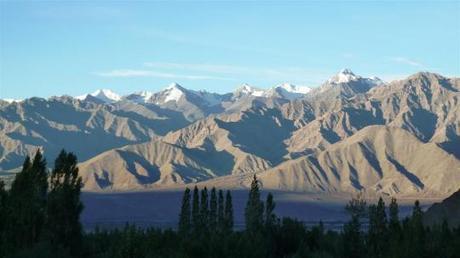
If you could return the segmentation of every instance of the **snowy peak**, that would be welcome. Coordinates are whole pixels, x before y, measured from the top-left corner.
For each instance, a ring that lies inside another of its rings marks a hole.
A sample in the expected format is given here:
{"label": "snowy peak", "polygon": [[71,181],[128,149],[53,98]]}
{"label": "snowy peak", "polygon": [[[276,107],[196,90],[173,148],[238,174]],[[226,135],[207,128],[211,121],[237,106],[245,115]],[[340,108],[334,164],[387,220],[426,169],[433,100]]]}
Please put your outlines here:
{"label": "snowy peak", "polygon": [[306,94],[311,91],[311,88],[306,86],[300,86],[287,83],[285,83],[276,87],[276,88],[280,88],[288,92],[293,93]]}
{"label": "snowy peak", "polygon": [[304,86],[299,86],[287,83],[284,83],[270,89],[265,92],[263,96],[268,97],[282,98],[290,100],[298,99],[303,97],[311,91],[311,88]]}
{"label": "snowy peak", "polygon": [[375,76],[373,76],[369,78],[365,78],[361,76],[355,74],[350,70],[352,69],[344,68],[338,73],[329,79],[328,78],[327,84],[340,84],[358,81],[361,81],[368,84],[372,86],[376,86],[381,84],[385,84],[385,82],[379,78]]}
{"label": "snowy peak", "polygon": [[351,81],[355,81],[362,78],[360,77],[362,76],[358,76],[353,73],[350,69],[346,68],[344,69],[343,69],[338,73],[332,77],[327,81],[330,84],[336,84],[343,83],[347,83]]}
{"label": "snowy peak", "polygon": [[123,97],[124,99],[138,103],[145,103],[149,101],[155,93],[148,91],[139,91],[141,92],[136,92],[132,94],[126,95],[128,96]]}
{"label": "snowy peak", "polygon": [[244,84],[238,88],[234,93],[234,95],[239,96],[245,95],[249,95],[253,96],[260,97],[264,95],[264,90],[253,87],[247,84]]}
{"label": "snowy peak", "polygon": [[121,96],[108,89],[100,89],[90,94],[83,95],[81,96],[77,96],[76,99],[83,100],[87,98],[88,96],[89,95],[102,101],[106,103],[112,103],[121,100]]}
{"label": "snowy peak", "polygon": [[178,84],[176,83],[171,83],[164,91],[165,96],[164,101],[165,103],[171,101],[175,101],[175,102],[179,101],[182,96],[184,95],[186,90]]}

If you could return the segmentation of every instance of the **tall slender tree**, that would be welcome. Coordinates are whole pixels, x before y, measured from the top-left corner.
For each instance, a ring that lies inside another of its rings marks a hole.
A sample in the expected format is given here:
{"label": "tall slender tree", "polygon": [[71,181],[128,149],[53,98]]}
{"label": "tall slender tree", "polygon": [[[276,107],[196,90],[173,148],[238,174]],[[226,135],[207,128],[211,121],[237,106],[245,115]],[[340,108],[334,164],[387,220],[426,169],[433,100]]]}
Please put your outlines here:
{"label": "tall slender tree", "polygon": [[274,210],[276,206],[275,202],[274,201],[272,193],[269,193],[267,196],[265,208],[265,224],[267,228],[268,229],[272,229],[273,227],[276,223],[276,215],[274,214]]}
{"label": "tall slender tree", "polygon": [[218,203],[217,220],[218,228],[219,232],[223,231],[224,227],[225,229],[224,211],[224,195],[222,190],[220,189],[219,188],[218,195]]}
{"label": "tall slender tree", "polygon": [[0,257],[2,257],[6,256],[6,251],[5,253],[6,247],[6,237],[7,239],[6,233],[7,217],[8,213],[7,206],[7,201],[8,193],[5,188],[5,184],[2,179],[1,181],[0,179]]}
{"label": "tall slender tree", "polygon": [[233,208],[231,192],[228,189],[226,193],[225,203],[224,216],[225,226],[224,231],[227,232],[231,232],[233,229],[234,223],[233,212]]}
{"label": "tall slender tree", "polygon": [[13,248],[28,247],[39,241],[44,225],[45,218],[47,190],[48,186],[47,181],[46,162],[42,155],[40,150],[38,149],[32,162],[29,157],[26,157],[21,172],[17,174],[13,182],[10,190],[9,207],[11,216],[8,216],[8,238]]}
{"label": "tall slender tree", "polygon": [[246,230],[251,233],[255,233],[260,231],[262,229],[263,221],[264,206],[262,200],[261,202],[260,195],[259,182],[257,179],[256,175],[254,175],[253,180],[251,184],[251,187],[245,210],[245,218]]}
{"label": "tall slender tree", "polygon": [[410,239],[409,243],[410,248],[409,255],[412,257],[425,257],[426,240],[425,231],[423,223],[423,212],[420,206],[420,201],[416,200],[413,208],[412,215],[410,221]]}
{"label": "tall slender tree", "polygon": [[201,229],[206,232],[207,232],[209,225],[209,206],[208,195],[208,191],[206,187],[205,187],[201,190],[200,209],[200,213]]}
{"label": "tall slender tree", "polygon": [[388,253],[389,251],[389,257],[397,257],[400,253],[401,246],[403,241],[401,232],[402,234],[401,226],[399,218],[399,207],[396,198],[392,198],[390,203],[389,206],[389,216],[388,229],[388,233],[389,243],[388,241],[389,248]]}
{"label": "tall slender tree", "polygon": [[368,249],[371,257],[382,257],[386,256],[387,244],[387,222],[385,210],[385,204],[382,198],[380,197],[377,205],[371,205],[369,208],[369,219],[368,242]]}
{"label": "tall slender tree", "polygon": [[212,232],[216,231],[217,223],[217,195],[215,187],[214,186],[211,190],[210,200],[209,223],[209,227]]}
{"label": "tall slender tree", "polygon": [[361,193],[358,196],[354,198],[346,205],[345,210],[350,214],[351,220],[344,225],[343,234],[343,256],[347,258],[358,258],[364,256],[365,247],[364,242],[364,238],[363,234],[361,230],[361,221],[366,215],[366,209],[367,205]]}
{"label": "tall slender tree", "polygon": [[193,190],[192,209],[192,227],[194,231],[194,232],[198,232],[201,226],[200,225],[200,207],[199,194],[199,190],[196,185]]}
{"label": "tall slender tree", "polygon": [[182,202],[181,209],[179,217],[179,232],[183,235],[185,235],[189,233],[191,229],[191,214],[190,189],[186,188],[184,192]]}
{"label": "tall slender tree", "polygon": [[49,232],[48,236],[53,246],[60,246],[69,249],[73,255],[78,255],[81,246],[82,234],[82,228],[79,219],[84,206],[80,200],[80,195],[82,184],[82,178],[78,175],[77,158],[73,153],[68,153],[63,149],[56,158],[54,168],[52,172],[50,181],[51,185],[51,189],[49,194],[47,214],[48,218],[47,225]]}

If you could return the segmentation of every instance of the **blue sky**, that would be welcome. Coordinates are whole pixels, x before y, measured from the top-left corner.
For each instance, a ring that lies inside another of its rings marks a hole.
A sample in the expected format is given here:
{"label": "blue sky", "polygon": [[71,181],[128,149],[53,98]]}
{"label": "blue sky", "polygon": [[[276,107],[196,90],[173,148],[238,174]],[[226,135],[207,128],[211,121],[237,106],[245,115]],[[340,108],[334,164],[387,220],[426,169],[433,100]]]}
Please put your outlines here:
{"label": "blue sky", "polygon": [[231,91],[243,82],[265,88],[284,82],[313,86],[317,86],[346,66],[362,76],[376,75],[386,80],[401,78],[419,71],[432,71],[447,76],[460,76],[460,1],[428,1],[340,2],[293,2],[220,2],[202,1],[150,2],[98,1],[94,2],[4,1],[0,1],[0,98],[13,98],[20,99],[32,96],[77,95],[107,87],[121,94],[142,90],[158,91],[174,81],[188,88],[224,92]]}

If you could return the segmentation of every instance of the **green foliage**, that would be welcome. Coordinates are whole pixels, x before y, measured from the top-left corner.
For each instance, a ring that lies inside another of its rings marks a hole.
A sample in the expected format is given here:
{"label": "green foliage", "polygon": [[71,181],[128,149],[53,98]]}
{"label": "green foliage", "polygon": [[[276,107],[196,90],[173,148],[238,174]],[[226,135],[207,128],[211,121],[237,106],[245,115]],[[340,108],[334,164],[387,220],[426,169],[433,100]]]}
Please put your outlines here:
{"label": "green foliage", "polygon": [[233,205],[231,193],[229,190],[227,190],[226,195],[224,213],[224,232],[229,232],[233,230],[234,224],[233,209]]}
{"label": "green foliage", "polygon": [[370,205],[368,213],[369,217],[369,227],[367,237],[368,241],[367,242],[368,247],[369,257],[386,257],[386,247],[388,239],[387,238],[388,234],[387,229],[387,221],[385,209],[385,204],[382,198],[379,198],[378,205]]}
{"label": "green foliage", "polygon": [[192,207],[192,227],[194,232],[198,232],[200,230],[201,226],[200,219],[201,221],[200,214],[200,210],[199,191],[196,185],[194,188],[193,194]]}
{"label": "green foliage", "polygon": [[[33,162],[26,158],[22,171],[15,178],[12,187],[8,192],[0,180],[0,257],[113,257],[117,258],[180,257],[229,257],[300,257],[432,257],[455,258],[460,256],[460,228],[450,229],[446,222],[427,229],[423,224],[423,213],[418,200],[414,206],[412,215],[400,222],[398,205],[395,198],[390,201],[388,219],[383,198],[368,207],[361,195],[351,200],[345,208],[351,218],[344,226],[342,231],[326,231],[322,222],[308,229],[301,221],[289,218],[278,219],[275,213],[275,203],[273,195],[269,193],[264,204],[260,200],[261,195],[257,178],[254,178],[245,212],[246,223],[253,223],[244,231],[233,230],[233,208],[231,191],[227,191],[224,198],[224,191],[213,188],[208,199],[207,189],[200,191],[196,186],[192,193],[187,187],[184,192],[179,217],[178,230],[150,228],[139,228],[134,225],[127,225],[122,229],[104,230],[96,229],[91,232],[83,233],[79,221],[79,216],[83,207],[80,201],[81,180],[78,174],[76,155],[64,151],[59,154],[50,178],[50,189],[46,191],[47,185],[46,163],[40,153],[35,156]],[[26,228],[35,233],[20,237]],[[37,212],[41,219],[32,219],[31,211]],[[13,228],[19,221],[26,223],[23,227]],[[362,226],[366,221],[369,225],[368,231]]]}
{"label": "green foliage", "polygon": [[208,224],[211,231],[215,231],[217,228],[217,196],[216,189],[213,187],[211,191],[209,208],[210,206],[209,215],[209,222]]}
{"label": "green foliage", "polygon": [[208,191],[206,187],[205,187],[201,190],[200,209],[200,223],[201,231],[205,233],[208,231],[209,223],[209,206],[208,195]]}
{"label": "green foliage", "polygon": [[7,245],[13,249],[17,249],[26,247],[30,247],[39,241],[42,233],[45,219],[47,192],[48,186],[47,179],[46,162],[39,149],[37,151],[32,162],[29,157],[26,157],[21,172],[17,174],[12,184],[10,191],[10,196],[5,213],[9,214],[6,219]]}
{"label": "green foliage", "polygon": [[80,200],[80,193],[82,185],[81,178],[78,174],[77,159],[75,155],[62,150],[55,161],[55,165],[50,178],[51,186],[48,199],[47,216],[47,226],[48,232],[47,236],[52,244],[63,248],[68,248],[73,255],[77,255],[81,247],[82,230],[79,218],[83,209],[83,205]]}
{"label": "green foliage", "polygon": [[256,175],[254,175],[249,194],[245,210],[245,220],[246,230],[251,233],[256,233],[261,231],[263,223],[264,205],[260,198],[259,182],[257,179]]}
{"label": "green foliage", "polygon": [[178,229],[180,233],[185,235],[191,232],[191,216],[190,189],[186,188],[183,196],[180,214],[179,217],[179,225]]}
{"label": "green foliage", "polygon": [[345,210],[350,214],[351,220],[344,225],[343,232],[343,256],[347,258],[357,258],[364,257],[365,250],[364,239],[364,235],[361,229],[361,219],[365,218],[367,214],[366,211],[367,204],[360,193],[356,198],[352,198],[348,204],[346,205]]}
{"label": "green foliage", "polygon": [[218,197],[217,222],[217,230],[222,233],[225,227],[224,212],[224,197],[223,192],[220,188],[218,192]]}

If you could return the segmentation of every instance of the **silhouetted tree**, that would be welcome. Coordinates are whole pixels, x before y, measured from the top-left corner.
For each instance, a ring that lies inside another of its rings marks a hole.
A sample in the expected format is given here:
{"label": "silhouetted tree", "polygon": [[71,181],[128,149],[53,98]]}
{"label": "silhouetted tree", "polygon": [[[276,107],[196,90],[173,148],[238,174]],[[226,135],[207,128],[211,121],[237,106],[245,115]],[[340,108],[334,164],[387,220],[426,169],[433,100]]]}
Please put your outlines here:
{"label": "silhouetted tree", "polygon": [[217,195],[215,187],[214,186],[211,190],[210,201],[209,220],[209,227],[213,232],[216,230],[217,222]]}
{"label": "silhouetted tree", "polygon": [[191,199],[190,193],[190,189],[186,188],[184,192],[182,202],[181,209],[179,217],[179,232],[183,235],[185,235],[189,233],[191,229],[191,208],[190,197]]}
{"label": "silhouetted tree", "polygon": [[225,232],[229,232],[233,230],[234,223],[233,212],[233,208],[231,192],[228,190],[227,189],[225,203],[224,216],[225,226],[224,230]]}
{"label": "silhouetted tree", "polygon": [[268,229],[270,229],[274,227],[277,219],[275,213],[274,215],[274,210],[276,206],[275,202],[274,201],[272,193],[269,193],[267,196],[265,208],[265,224]]}
{"label": "silhouetted tree", "polygon": [[208,191],[206,187],[205,187],[201,190],[200,209],[200,215],[201,227],[202,231],[207,232],[209,225],[209,208]]}
{"label": "silhouetted tree", "polygon": [[193,191],[192,210],[192,225],[194,232],[198,232],[201,226],[200,225],[200,212],[199,191],[196,185]]}
{"label": "silhouetted tree", "polygon": [[26,157],[21,172],[16,175],[11,187],[10,192],[9,205],[8,203],[9,210],[8,213],[12,215],[8,217],[8,240],[13,248],[30,247],[40,239],[44,224],[45,218],[47,191],[48,185],[47,181],[46,162],[39,149],[37,150],[32,163],[29,157]]}
{"label": "silhouetted tree", "polygon": [[47,213],[48,217],[47,226],[49,232],[48,236],[53,246],[60,246],[69,250],[74,255],[78,255],[81,246],[82,230],[79,218],[83,209],[83,205],[80,200],[80,195],[82,184],[82,178],[78,175],[77,158],[73,153],[68,153],[63,149],[59,154],[55,161],[50,180],[51,188],[49,195]]}
{"label": "silhouetted tree", "polygon": [[364,237],[361,231],[361,219],[366,216],[366,202],[360,193],[356,198],[352,198],[352,200],[347,204],[345,209],[349,214],[351,218],[349,222],[344,225],[343,232],[343,245],[344,257],[355,258],[363,257],[365,252],[364,245]]}
{"label": "silhouetted tree", "polygon": [[423,212],[421,209],[419,200],[416,200],[413,209],[409,224],[409,233],[407,237],[409,241],[409,249],[408,249],[410,257],[427,257],[425,250],[426,245],[425,240],[425,230],[423,224]]}
{"label": "silhouetted tree", "polygon": [[8,193],[5,188],[5,184],[1,179],[0,181],[0,257],[4,257],[6,254],[6,237],[7,239],[6,232],[7,218],[8,212],[7,214],[8,209],[7,202]]}
{"label": "silhouetted tree", "polygon": [[263,221],[264,205],[260,198],[259,182],[257,179],[256,175],[254,175],[253,180],[251,184],[251,187],[245,210],[245,218],[246,230],[251,233],[255,233],[260,231],[263,225]]}
{"label": "silhouetted tree", "polygon": [[223,191],[220,189],[219,188],[218,195],[218,210],[217,219],[218,229],[221,233],[225,227],[224,212],[224,198]]}
{"label": "silhouetted tree", "polygon": [[386,252],[387,240],[387,222],[385,210],[385,204],[382,198],[379,198],[378,205],[369,205],[369,219],[368,242],[368,249],[370,257],[385,257]]}

